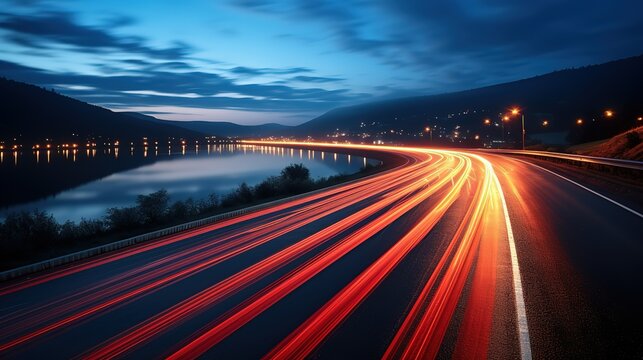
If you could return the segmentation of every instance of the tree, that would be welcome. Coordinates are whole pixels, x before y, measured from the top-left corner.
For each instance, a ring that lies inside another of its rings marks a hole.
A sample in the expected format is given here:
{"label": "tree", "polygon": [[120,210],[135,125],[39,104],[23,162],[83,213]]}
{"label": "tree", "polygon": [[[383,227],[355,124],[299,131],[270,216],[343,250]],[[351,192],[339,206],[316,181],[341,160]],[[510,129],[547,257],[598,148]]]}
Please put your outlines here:
{"label": "tree", "polygon": [[290,194],[295,194],[303,192],[308,191],[313,187],[313,183],[310,177],[310,173],[308,169],[302,164],[291,164],[282,170],[281,175],[282,182],[283,184],[284,192]]}
{"label": "tree", "polygon": [[299,164],[292,164],[284,168],[281,172],[281,176],[285,181],[290,182],[295,182],[300,181],[302,182],[310,180],[310,171],[301,163]]}
{"label": "tree", "polygon": [[259,199],[263,199],[272,197],[278,195],[283,191],[283,186],[281,177],[271,176],[254,187],[256,197]]}
{"label": "tree", "polygon": [[148,224],[154,224],[160,222],[166,214],[168,209],[169,197],[167,190],[161,188],[161,190],[145,195],[138,195],[137,200],[137,207],[141,215],[143,221]]}
{"label": "tree", "polygon": [[143,221],[140,213],[138,208],[134,207],[128,207],[118,208],[114,207],[107,210],[106,221],[109,225],[109,229],[118,231],[123,230],[129,230],[140,226]]}

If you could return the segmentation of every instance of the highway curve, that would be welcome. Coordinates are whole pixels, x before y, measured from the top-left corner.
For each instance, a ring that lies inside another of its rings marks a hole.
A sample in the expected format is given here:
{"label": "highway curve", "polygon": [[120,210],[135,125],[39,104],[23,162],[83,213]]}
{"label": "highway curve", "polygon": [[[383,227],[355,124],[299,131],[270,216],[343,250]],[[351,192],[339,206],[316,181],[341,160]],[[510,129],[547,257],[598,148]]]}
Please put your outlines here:
{"label": "highway curve", "polygon": [[237,359],[352,358],[540,358],[639,358],[643,357],[641,319],[643,256],[641,209],[625,206],[552,171],[518,158],[471,152],[397,147],[315,144],[316,151],[379,151],[398,158],[400,165],[375,175],[327,189],[264,209],[27,277],[0,284],[0,358],[224,358]]}

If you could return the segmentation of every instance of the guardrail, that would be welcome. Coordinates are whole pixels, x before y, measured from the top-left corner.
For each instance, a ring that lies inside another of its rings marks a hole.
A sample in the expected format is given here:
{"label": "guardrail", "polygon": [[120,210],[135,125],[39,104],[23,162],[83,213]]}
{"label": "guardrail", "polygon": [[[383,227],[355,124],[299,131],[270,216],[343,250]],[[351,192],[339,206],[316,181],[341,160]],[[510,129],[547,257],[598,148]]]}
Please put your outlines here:
{"label": "guardrail", "polygon": [[53,268],[62,265],[88,258],[127,247],[150,240],[159,239],[165,236],[207,225],[226,219],[243,215],[287,202],[303,198],[324,191],[375,176],[380,175],[377,173],[335,185],[296,195],[224,213],[178,225],[158,230],[88,249],[12,269],[0,272],[0,282],[12,279],[29,274]]}
{"label": "guardrail", "polygon": [[643,162],[639,161],[619,159],[608,158],[588,156],[572,154],[559,153],[543,151],[517,150],[501,149],[484,149],[483,152],[531,156],[549,159],[554,159],[581,164],[585,164],[617,168],[639,171],[643,171]]}

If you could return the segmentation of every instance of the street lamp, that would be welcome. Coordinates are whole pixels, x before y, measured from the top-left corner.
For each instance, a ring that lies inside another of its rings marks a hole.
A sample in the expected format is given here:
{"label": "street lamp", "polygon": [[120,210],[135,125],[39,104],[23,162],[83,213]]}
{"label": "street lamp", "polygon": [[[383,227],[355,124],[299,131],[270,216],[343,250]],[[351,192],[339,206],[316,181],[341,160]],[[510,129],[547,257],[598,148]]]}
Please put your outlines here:
{"label": "street lamp", "polygon": [[612,110],[607,110],[604,112],[605,116],[605,117],[609,118],[613,117],[614,114]]}
{"label": "street lamp", "polygon": [[510,120],[509,116],[505,115],[501,117],[501,125],[502,139],[503,147],[505,144],[505,139],[504,124],[505,122]]}
{"label": "street lamp", "polygon": [[513,108],[511,111],[512,116],[513,115],[517,115],[519,114],[521,115],[522,123],[522,148],[524,151],[525,147],[525,122],[524,113],[519,110],[521,109],[517,108]]}
{"label": "street lamp", "polygon": [[432,142],[432,128],[428,126],[426,128],[425,126],[425,131],[428,132],[429,132],[430,136],[430,142]]}
{"label": "street lamp", "polygon": [[578,125],[582,125],[584,122],[582,118],[578,118],[576,121],[577,126]]}
{"label": "street lamp", "polygon": [[543,120],[542,125],[543,127],[547,127],[549,125],[549,121],[547,120]]}
{"label": "street lamp", "polygon": [[485,125],[489,125],[491,124],[491,120],[487,118],[485,120],[484,118],[484,123]]}

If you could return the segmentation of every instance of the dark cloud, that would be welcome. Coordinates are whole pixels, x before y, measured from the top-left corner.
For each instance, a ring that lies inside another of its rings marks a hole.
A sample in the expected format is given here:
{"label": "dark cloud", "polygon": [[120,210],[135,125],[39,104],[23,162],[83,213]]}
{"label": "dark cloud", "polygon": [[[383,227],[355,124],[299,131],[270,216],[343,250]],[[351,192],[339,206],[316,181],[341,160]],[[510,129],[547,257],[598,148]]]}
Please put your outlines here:
{"label": "dark cloud", "polygon": [[[588,1],[543,0],[539,1],[495,0],[487,1],[455,0],[382,0],[371,2],[356,0],[333,1],[329,0],[293,0],[277,2],[250,0],[231,1],[240,8],[297,21],[314,21],[323,24],[344,51],[364,53],[375,57],[385,64],[400,67],[417,69],[419,78],[441,91],[478,86],[521,78],[567,67],[602,62],[643,53],[643,28],[640,24],[640,15],[643,11],[643,2],[638,0]],[[366,30],[374,23],[381,23],[382,30],[375,33]],[[370,13],[380,14],[369,18]]]}
{"label": "dark cloud", "polygon": [[343,81],[346,80],[342,78],[332,77],[307,76],[301,75],[300,76],[296,76],[291,78],[291,80],[296,81],[302,82],[317,83],[326,83]]}
{"label": "dark cloud", "polygon": [[6,39],[23,46],[41,49],[49,49],[52,45],[61,44],[78,48],[85,52],[104,53],[116,51],[145,55],[152,58],[165,59],[178,59],[185,58],[193,52],[193,48],[184,42],[176,41],[171,46],[163,48],[156,48],[148,46],[145,39],[135,36],[115,36],[109,30],[116,26],[132,23],[130,18],[114,18],[104,26],[92,26],[79,24],[75,19],[72,13],[61,11],[49,11],[34,15],[0,13],[0,28],[10,32]]}
{"label": "dark cloud", "polygon": [[58,87],[60,92],[91,103],[112,107],[165,105],[206,108],[237,109],[252,111],[280,111],[284,112],[321,111],[363,98],[363,95],[352,94],[346,89],[327,90],[318,88],[295,88],[280,84],[249,84],[239,85],[228,79],[217,74],[197,71],[175,73],[167,70],[149,69],[131,71],[128,75],[108,76],[110,77],[69,73],[55,73],[0,60],[0,75],[49,88]]}
{"label": "dark cloud", "polygon": [[241,66],[230,69],[231,72],[238,75],[250,76],[271,75],[285,75],[301,73],[309,73],[314,71],[310,68],[302,67],[296,67],[279,69],[277,68],[258,68],[242,67]]}

